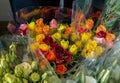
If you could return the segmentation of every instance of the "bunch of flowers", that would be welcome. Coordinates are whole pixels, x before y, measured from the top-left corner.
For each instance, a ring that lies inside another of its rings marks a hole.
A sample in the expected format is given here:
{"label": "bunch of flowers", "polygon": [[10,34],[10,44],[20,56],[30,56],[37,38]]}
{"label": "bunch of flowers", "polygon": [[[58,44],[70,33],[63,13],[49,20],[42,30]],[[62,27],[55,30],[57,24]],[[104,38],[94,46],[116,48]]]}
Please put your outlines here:
{"label": "bunch of flowers", "polygon": [[[88,83],[119,83],[120,77],[120,71],[119,73],[120,69],[119,70],[120,66],[120,61],[119,63],[120,56],[119,51],[120,53],[119,47],[120,47],[119,43],[120,45],[120,38],[118,37],[117,36],[114,46],[109,50],[111,51],[107,51],[105,54],[104,53],[102,57],[92,61],[86,60],[84,64],[83,62],[82,66],[81,64],[76,73],[76,74],[73,75],[72,80],[73,81],[76,83],[85,83],[85,80]],[[103,57],[104,56],[106,56],[106,59]]]}
{"label": "bunch of flowers", "polygon": [[[4,50],[0,51],[1,52],[0,57],[1,55],[0,60],[0,83],[39,83],[37,82],[41,83],[45,83],[45,82],[49,83],[53,82],[51,83],[56,83],[57,80],[60,83],[61,83],[61,82],[54,72],[50,69],[50,66],[49,69],[47,68],[48,66],[46,59],[43,59],[43,58],[40,60],[39,61],[35,59],[31,61],[32,62],[26,60],[26,61],[16,62],[17,57],[18,58],[16,54],[16,45],[17,44],[13,43],[9,46],[9,50],[8,52]],[[46,67],[44,66],[46,63]],[[27,55],[30,56],[30,55],[31,54]],[[54,81],[54,82],[51,81],[55,80]],[[27,57],[26,59],[28,59]]]}
{"label": "bunch of flowers", "polygon": [[[57,20],[53,19],[49,22],[49,25],[44,23],[44,19],[42,18],[32,21],[28,24],[21,24],[19,30],[22,35],[26,35],[28,31],[29,32],[30,38],[32,41],[32,43],[30,43],[30,50],[35,53],[37,48],[41,51],[44,56],[50,63],[53,67],[55,71],[58,75],[66,74],[70,72],[72,69],[72,73],[74,71],[76,71],[77,66],[85,59],[91,59],[99,57],[104,51],[105,50],[105,46],[108,46],[108,48],[112,48],[111,47],[115,38],[115,36],[113,32],[109,31],[107,31],[105,26],[101,25],[98,26],[96,30],[92,28],[94,27],[94,22],[92,19],[88,19],[83,22],[82,22],[77,26],[76,26],[72,24],[71,25],[59,23],[58,22]],[[41,57],[36,55],[36,58],[38,59]]]}

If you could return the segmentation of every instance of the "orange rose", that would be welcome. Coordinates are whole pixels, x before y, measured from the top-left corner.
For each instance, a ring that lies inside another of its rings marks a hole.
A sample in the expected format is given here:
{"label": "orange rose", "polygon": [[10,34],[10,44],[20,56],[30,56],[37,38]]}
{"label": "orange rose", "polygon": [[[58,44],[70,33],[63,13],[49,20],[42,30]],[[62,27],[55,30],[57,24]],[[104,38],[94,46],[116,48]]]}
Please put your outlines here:
{"label": "orange rose", "polygon": [[112,33],[108,32],[106,35],[106,39],[107,41],[111,41],[115,39],[115,35]]}
{"label": "orange rose", "polygon": [[50,27],[47,25],[46,24],[43,28],[43,32],[46,34],[48,34],[50,31]]}
{"label": "orange rose", "polygon": [[56,57],[56,56],[53,50],[49,50],[49,52],[46,56],[47,60],[51,61],[55,61]]}
{"label": "orange rose", "polygon": [[91,29],[93,26],[94,25],[94,21],[91,19],[87,19],[86,22],[86,27],[89,29]]}
{"label": "orange rose", "polygon": [[81,21],[84,19],[84,14],[81,12],[76,11],[75,16],[75,20],[80,22]]}
{"label": "orange rose", "polygon": [[97,28],[96,33],[100,32],[101,31],[106,32],[106,30],[105,26],[101,25],[100,24]]}
{"label": "orange rose", "polygon": [[56,72],[59,74],[64,74],[67,70],[67,68],[62,64],[58,65],[56,67]]}
{"label": "orange rose", "polygon": [[66,28],[64,33],[66,34],[70,34],[72,30],[72,28],[70,27],[68,27]]}
{"label": "orange rose", "polygon": [[35,31],[37,34],[41,34],[42,32],[42,27],[37,27],[36,26]]}
{"label": "orange rose", "polygon": [[41,60],[39,65],[40,69],[45,70],[47,64],[47,60]]}
{"label": "orange rose", "polygon": [[41,19],[36,20],[36,25],[39,26],[43,27],[44,26],[43,19],[44,18],[39,18]]}

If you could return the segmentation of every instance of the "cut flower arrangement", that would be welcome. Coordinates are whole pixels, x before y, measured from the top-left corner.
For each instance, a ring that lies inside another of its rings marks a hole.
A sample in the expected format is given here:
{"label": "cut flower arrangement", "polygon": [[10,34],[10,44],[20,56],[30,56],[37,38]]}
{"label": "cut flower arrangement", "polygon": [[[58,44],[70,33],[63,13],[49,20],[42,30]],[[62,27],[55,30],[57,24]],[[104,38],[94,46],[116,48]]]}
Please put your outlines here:
{"label": "cut flower arrangement", "polygon": [[[19,28],[18,27],[18,31],[22,36],[20,37],[27,37],[28,41],[28,47],[27,52],[23,58],[22,62],[16,63],[18,64],[13,65],[11,64],[15,63],[15,59],[17,58],[15,45],[14,43],[10,46],[9,51],[9,52],[5,54],[1,54],[0,63],[0,81],[4,83],[58,83],[56,82],[63,83],[106,83],[109,81],[114,81],[118,82],[117,75],[115,78],[113,75],[112,80],[110,80],[111,76],[110,76],[113,69],[116,65],[118,61],[119,60],[112,60],[113,64],[111,63],[109,67],[104,66],[109,64],[109,59],[113,59],[110,57],[108,59],[108,55],[114,56],[115,54],[111,53],[113,51],[113,53],[115,52],[114,48],[114,44],[115,38],[117,41],[115,33],[113,31],[116,29],[113,29],[115,24],[119,19],[119,10],[120,8],[118,7],[119,3],[115,5],[113,4],[112,7],[109,7],[109,4],[112,4],[112,1],[113,0],[109,0],[107,1],[106,2],[106,6],[110,8],[114,7],[113,8],[113,12],[117,7],[116,13],[112,12],[108,9],[110,13],[112,14],[108,15],[110,14],[105,12],[107,11],[102,12],[101,19],[99,19],[99,22],[95,22],[91,19],[93,18],[83,19],[85,14],[82,14],[79,8],[75,10],[75,16],[72,20],[71,24],[65,24],[60,22],[56,18],[52,18],[52,19],[49,23],[45,23],[44,18],[40,18],[32,21],[26,24],[21,24]],[[108,20],[112,18],[116,18],[116,20]],[[119,0],[114,0],[113,2],[119,2]],[[116,53],[117,56],[119,54],[117,53]],[[87,6],[84,7],[87,8]]]}
{"label": "cut flower arrangement", "polygon": [[[9,51],[3,50],[1,50],[0,55],[1,55],[0,60],[0,83],[47,83],[45,82],[50,83],[57,83],[55,82],[61,83],[61,82],[54,72],[55,71],[51,70],[49,65],[46,59],[44,58],[42,58],[39,60],[32,58],[30,58],[34,60],[26,60],[24,58],[22,62],[22,60],[18,61],[17,60],[19,56],[16,54],[17,50],[17,46],[16,42],[12,42],[8,49],[9,49]],[[32,54],[28,54],[30,55],[26,55],[29,56],[34,55]],[[54,82],[52,82],[53,80],[54,78]],[[46,66],[43,65],[46,64]]]}
{"label": "cut flower arrangement", "polygon": [[[95,29],[93,29],[94,25],[94,21],[91,19],[90,18],[84,21],[85,22],[80,22],[78,26],[77,27],[72,24],[71,25],[59,23],[61,24],[59,24],[57,20],[53,19],[49,22],[49,25],[45,24],[44,24],[43,20],[45,19],[41,18],[34,21],[32,21],[28,24],[21,24],[21,25],[18,31],[23,35],[28,35],[29,39],[32,40],[32,41],[29,46],[31,51],[34,53],[36,52],[36,49],[39,49],[44,56],[50,63],[53,68],[57,74],[61,77],[61,76],[65,77],[72,76],[73,72],[74,74],[76,70],[82,62],[83,61],[86,59],[95,59],[99,57],[103,53],[106,48],[111,48],[115,39],[115,34],[111,31],[107,31],[107,30],[104,25],[100,25]],[[42,58],[40,56],[36,55],[36,58],[38,59]],[[29,34],[27,33],[28,31],[29,33]]]}

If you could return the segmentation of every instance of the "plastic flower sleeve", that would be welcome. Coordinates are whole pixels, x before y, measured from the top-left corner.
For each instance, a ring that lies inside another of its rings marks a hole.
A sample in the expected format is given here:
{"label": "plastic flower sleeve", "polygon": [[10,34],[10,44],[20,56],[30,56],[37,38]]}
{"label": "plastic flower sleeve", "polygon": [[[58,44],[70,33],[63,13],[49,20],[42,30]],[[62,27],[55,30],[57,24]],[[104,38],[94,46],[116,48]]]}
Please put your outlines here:
{"label": "plastic flower sleeve", "polygon": [[111,62],[114,62],[114,60],[117,60],[117,62],[114,68],[110,71],[113,71],[111,72],[109,82],[114,83],[118,83],[120,79],[120,68],[119,70],[120,66],[120,36],[118,36],[115,41],[114,47],[106,54],[110,57],[107,57],[104,63],[104,66],[107,68],[109,68],[111,64],[114,64]]}
{"label": "plastic flower sleeve", "polygon": [[[118,73],[119,69],[118,71],[115,70],[119,68],[119,48],[118,50],[119,46],[119,40],[117,37],[114,47],[110,50],[106,49],[102,55],[103,56],[98,57],[100,58],[95,59],[87,60],[89,59],[84,60],[82,64],[80,64],[80,66],[75,75],[73,75],[73,80],[77,81],[79,79],[79,80],[82,78],[79,78],[79,75],[81,76],[83,74],[81,73],[85,71],[84,75],[85,77],[88,76],[92,77],[94,80],[91,79],[89,82],[92,81],[92,83],[106,83],[110,82],[117,83],[119,80],[119,71]],[[89,79],[86,79],[87,82]],[[77,83],[79,83],[78,81]]]}
{"label": "plastic flower sleeve", "polygon": [[[109,66],[109,64],[113,64],[110,62],[113,61],[114,59],[118,59],[118,65],[120,65],[120,62],[119,61],[120,61],[120,54],[119,53],[120,53],[120,36],[117,37],[116,40],[115,40],[113,48],[107,53],[107,56],[110,56],[106,58],[106,62],[105,63],[106,66]],[[107,64],[107,65],[106,64]]]}
{"label": "plastic flower sleeve", "polygon": [[91,6],[92,0],[83,0],[85,1],[79,0],[75,0],[74,2],[73,0],[72,9],[72,18],[71,19],[74,23],[74,21],[79,23],[81,21],[85,20],[86,17],[88,13]]}
{"label": "plastic flower sleeve", "polygon": [[45,54],[44,56],[41,51],[39,50],[41,49],[36,49],[36,54],[35,55],[37,60],[38,58],[39,64],[39,66],[38,64],[40,71],[41,73],[42,71],[42,77],[41,82],[54,83],[58,83],[56,82],[61,83],[61,81],[58,77],[53,68],[52,66],[51,68],[51,64],[50,66],[49,61],[45,58]]}
{"label": "plastic flower sleeve", "polygon": [[119,7],[120,3],[120,0],[106,0],[105,3],[105,5],[103,9],[102,16],[101,23],[107,27],[108,27],[109,30],[115,30],[117,33],[117,29],[116,31],[115,26],[116,28],[119,22],[120,16],[120,5]]}
{"label": "plastic flower sleeve", "polygon": [[[88,64],[91,66],[93,62],[94,65],[95,61],[93,60],[94,61],[86,60],[85,61],[86,63],[85,64],[83,63],[79,65],[79,67],[76,72],[72,77],[71,80],[75,82],[72,83],[97,83],[97,81],[94,77],[90,75],[93,71],[90,70],[92,69],[88,69],[90,68],[86,65]],[[90,63],[91,64],[89,64],[89,63]]]}
{"label": "plastic flower sleeve", "polygon": [[22,60],[25,53],[26,53],[27,47],[27,38],[23,36],[17,35],[4,35],[0,37],[0,40],[3,47],[2,46],[2,50],[9,52],[7,51],[9,51],[8,48],[11,44],[13,41],[15,43],[16,47],[16,51],[15,52],[17,56],[17,58],[16,62],[21,62],[21,60]]}
{"label": "plastic flower sleeve", "polygon": [[[0,56],[0,80],[1,78],[0,82],[3,83],[1,82],[15,83],[19,83],[24,81],[25,82],[36,82],[45,83],[43,82],[52,83],[57,83],[55,82],[61,83],[61,81],[57,76],[54,71],[49,64],[49,63],[44,56],[44,55],[40,54],[42,53],[38,51],[40,50],[36,50],[36,53],[32,53],[31,51],[27,49],[27,44],[25,44],[25,38],[23,41],[23,37],[19,36],[15,35],[17,36],[12,36],[12,38],[10,35],[3,37],[1,37],[1,44],[3,45],[0,52],[1,53]],[[36,60],[35,55],[40,57],[39,58],[39,59],[37,58]],[[13,40],[11,41],[10,39],[9,41],[9,37]]]}
{"label": "plastic flower sleeve", "polygon": [[[72,6],[73,12],[71,13],[76,13],[74,12],[79,11],[81,10],[85,16],[86,15],[87,15],[89,11],[90,7],[91,9],[92,0],[86,0],[82,1],[80,0],[76,0],[74,1],[73,2]],[[73,15],[74,15],[75,14],[73,14]]]}

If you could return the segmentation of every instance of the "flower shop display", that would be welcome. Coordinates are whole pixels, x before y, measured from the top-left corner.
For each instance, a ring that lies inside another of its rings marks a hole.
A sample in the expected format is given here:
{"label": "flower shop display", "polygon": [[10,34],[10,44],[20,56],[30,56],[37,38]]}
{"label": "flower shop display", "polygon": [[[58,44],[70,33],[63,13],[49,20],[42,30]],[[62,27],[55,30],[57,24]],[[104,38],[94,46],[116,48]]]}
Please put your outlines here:
{"label": "flower shop display", "polygon": [[[38,48],[50,63],[53,68],[58,75],[60,76],[67,77],[72,75],[76,70],[81,63],[86,59],[95,59],[99,57],[104,51],[106,48],[110,48],[113,46],[113,42],[115,39],[115,34],[109,31],[108,32],[104,25],[99,25],[96,30],[92,29],[94,25],[94,21],[92,19],[88,19],[84,22],[82,22],[77,26],[65,24],[59,24],[57,20],[54,19],[49,22],[49,25],[44,23],[43,18],[41,18],[34,21],[33,21],[28,24],[21,24],[19,31],[22,35],[26,35],[29,30],[29,36],[32,41],[31,42],[33,43],[30,43],[30,49],[33,53]],[[35,57],[39,59],[39,56],[37,56]]]}
{"label": "flower shop display", "polygon": [[[119,9],[118,5],[120,1],[120,0],[107,0],[105,4],[105,7],[102,12],[101,18],[102,20],[99,19],[99,20],[96,25],[96,27],[100,24],[101,24],[105,25],[107,29],[105,29],[103,30],[102,26],[101,29],[102,27],[103,32],[105,30],[105,31],[108,30],[108,34],[110,30],[116,34],[117,38],[115,38],[114,42],[110,44],[111,43],[107,43],[107,49],[106,47],[105,51],[99,58],[90,60],[85,60],[83,64],[81,65],[80,66],[77,71],[76,74],[73,75],[72,80],[73,81],[76,83],[85,83],[86,80],[88,83],[92,82],[90,83],[119,83],[120,79],[119,66],[120,65],[119,62],[120,57],[119,56],[119,30],[120,26],[119,25],[120,23],[119,18],[120,20],[119,16],[120,17],[119,13],[120,7]],[[103,43],[102,39],[99,39],[99,44],[101,40],[102,44]],[[92,79],[88,79],[87,77],[91,78]],[[101,34],[104,35],[104,33]],[[109,37],[112,38],[112,37],[113,36]],[[103,37],[102,35],[101,37]],[[108,37],[107,39],[109,39]],[[100,35],[99,36],[100,38]],[[110,47],[112,48],[109,48]]]}
{"label": "flower shop display", "polygon": [[[36,7],[36,10],[32,7],[28,8],[23,8],[23,10],[16,13],[17,15],[17,23],[21,23],[19,27],[15,32],[16,35],[8,36],[0,38],[0,41],[2,38],[2,43],[8,48],[0,49],[0,83],[119,83],[120,79],[120,65],[119,58],[120,60],[119,51],[120,46],[119,29],[119,12],[120,8],[118,7],[120,0],[107,0],[103,11],[92,13],[92,16],[89,16],[89,10],[92,4],[92,0],[86,0],[82,3],[79,2],[79,0],[75,0],[73,3],[72,17],[69,9],[65,9],[63,13],[56,7]],[[97,19],[97,22],[94,20]],[[70,21],[71,18],[71,23]]]}
{"label": "flower shop display", "polygon": [[[95,22],[90,18],[86,19],[85,18],[83,13],[81,12],[83,11],[78,11],[75,15],[76,19],[70,24],[67,24],[61,23],[56,19],[53,18],[51,21],[46,24],[44,23],[44,19],[42,18],[37,19],[28,23],[29,24],[24,25],[26,30],[21,30],[24,29],[20,26],[19,30],[22,35],[25,35],[27,34],[28,37],[33,42],[31,43],[30,44],[30,48],[32,52],[35,52],[36,48],[40,50],[41,51],[43,55],[50,63],[52,67],[61,80],[63,78],[69,79],[64,82],[66,83],[92,83],[107,83],[110,78],[112,77],[108,77],[106,76],[110,76],[117,63],[118,60],[113,61],[114,63],[105,68],[103,65],[105,60],[107,61],[106,59],[107,55],[106,55],[109,51],[114,45],[114,42],[116,38],[116,35],[112,29],[109,29],[108,26],[107,26],[102,23],[103,21],[101,23],[94,25]],[[36,56],[36,58],[39,58],[39,56]],[[27,32],[28,33],[30,34],[28,36]],[[83,64],[83,68],[82,70],[82,66]],[[95,70],[94,68],[95,66]]]}

